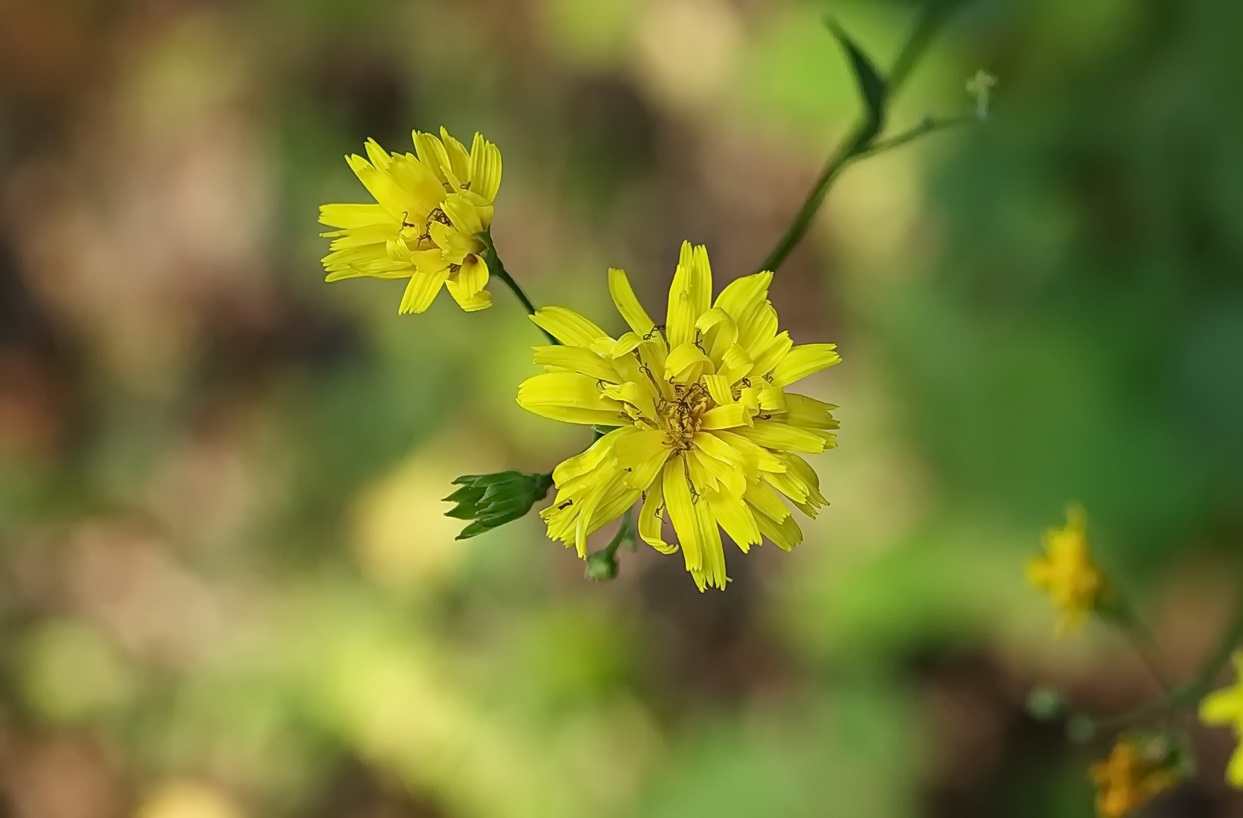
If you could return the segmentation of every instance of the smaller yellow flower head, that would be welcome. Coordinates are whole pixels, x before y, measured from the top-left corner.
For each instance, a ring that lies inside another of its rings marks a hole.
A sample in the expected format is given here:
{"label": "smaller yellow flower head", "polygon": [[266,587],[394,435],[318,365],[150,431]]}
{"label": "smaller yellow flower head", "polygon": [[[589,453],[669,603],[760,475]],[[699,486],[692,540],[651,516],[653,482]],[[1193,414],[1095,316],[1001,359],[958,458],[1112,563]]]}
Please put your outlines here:
{"label": "smaller yellow flower head", "polygon": [[1027,579],[1032,585],[1048,594],[1059,615],[1058,634],[1065,634],[1081,626],[1086,617],[1099,606],[1107,586],[1104,574],[1091,558],[1086,533],[1086,516],[1082,507],[1076,504],[1068,507],[1066,527],[1050,529],[1045,536],[1045,556],[1033,559],[1027,565]]}
{"label": "smaller yellow flower head", "polygon": [[1167,762],[1158,740],[1146,740],[1133,736],[1123,736],[1118,739],[1107,758],[1090,766],[1089,774],[1097,789],[1096,810],[1100,818],[1124,818],[1160,794],[1178,784],[1179,775]]}
{"label": "smaller yellow flower head", "polygon": [[367,158],[352,154],[345,159],[376,202],[365,204],[329,204],[321,206],[320,222],[336,229],[320,234],[331,239],[330,251],[323,261],[328,281],[362,277],[409,279],[398,312],[424,313],[443,286],[466,312],[490,307],[491,296],[485,289],[490,274],[483,258],[485,243],[476,235],[490,229],[494,201],[502,178],[500,149],[476,132],[470,151],[443,128],[439,136],[413,131],[414,153],[386,153],[373,138],[365,143]]}
{"label": "smaller yellow flower head", "polygon": [[[1234,653],[1233,660],[1236,673],[1236,681],[1232,686],[1219,690],[1204,698],[1200,705],[1199,714],[1202,721],[1208,725],[1229,725],[1234,729],[1237,740],[1243,743],[1243,651]],[[1236,788],[1243,788],[1243,746],[1239,746],[1236,750],[1227,769],[1226,781]]]}

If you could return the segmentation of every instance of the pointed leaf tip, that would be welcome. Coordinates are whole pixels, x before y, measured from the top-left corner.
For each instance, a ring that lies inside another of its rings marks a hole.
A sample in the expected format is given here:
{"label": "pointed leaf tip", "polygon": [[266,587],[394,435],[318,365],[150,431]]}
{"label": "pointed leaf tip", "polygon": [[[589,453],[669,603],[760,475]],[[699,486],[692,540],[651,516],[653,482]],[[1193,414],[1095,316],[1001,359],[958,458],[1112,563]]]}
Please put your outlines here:
{"label": "pointed leaf tip", "polygon": [[873,62],[832,17],[826,17],[825,22],[826,26],[842,47],[845,52],[865,108],[865,118],[864,127],[860,129],[857,147],[866,146],[878,135],[883,127],[886,113],[888,91],[886,82]]}

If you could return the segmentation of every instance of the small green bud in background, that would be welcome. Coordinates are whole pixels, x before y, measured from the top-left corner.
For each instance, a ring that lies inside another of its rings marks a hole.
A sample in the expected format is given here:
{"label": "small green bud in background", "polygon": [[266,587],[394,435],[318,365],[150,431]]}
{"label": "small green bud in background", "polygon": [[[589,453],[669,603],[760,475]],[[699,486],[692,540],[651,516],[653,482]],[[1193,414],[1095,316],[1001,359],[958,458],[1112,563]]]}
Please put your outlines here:
{"label": "small green bud in background", "polygon": [[522,517],[529,512],[533,504],[546,496],[553,483],[550,473],[525,474],[513,470],[485,475],[464,475],[454,480],[452,484],[461,486],[444,500],[456,504],[445,516],[471,521],[455,539],[467,539]]}
{"label": "small green bud in background", "polygon": [[1086,744],[1094,739],[1097,733],[1097,728],[1093,719],[1083,714],[1075,714],[1068,719],[1066,726],[1066,734],[1069,741],[1079,745]]}
{"label": "small green bud in background", "polygon": [[996,76],[981,68],[966,82],[966,89],[969,95],[976,101],[976,118],[982,122],[987,120],[990,112],[992,89],[999,83]]}
{"label": "small green bud in background", "polygon": [[1182,780],[1189,780],[1195,777],[1197,773],[1197,767],[1196,760],[1189,741],[1186,735],[1180,733],[1171,737],[1170,747],[1165,760],[1167,767]]}
{"label": "small green bud in background", "polygon": [[591,553],[586,560],[585,576],[589,579],[595,581],[607,581],[616,578],[619,571],[614,549],[603,549],[602,550]]}
{"label": "small green bud in background", "polygon": [[1048,687],[1037,687],[1030,692],[1026,702],[1026,709],[1033,718],[1039,721],[1049,721],[1062,717],[1066,712],[1066,704],[1060,693]]}

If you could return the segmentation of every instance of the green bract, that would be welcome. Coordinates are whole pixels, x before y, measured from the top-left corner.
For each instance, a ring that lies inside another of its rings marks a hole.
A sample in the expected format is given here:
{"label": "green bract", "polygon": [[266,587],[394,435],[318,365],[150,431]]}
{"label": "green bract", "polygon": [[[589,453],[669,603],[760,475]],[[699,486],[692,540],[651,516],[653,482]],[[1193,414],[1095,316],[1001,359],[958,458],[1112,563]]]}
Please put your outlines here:
{"label": "green bract", "polygon": [[472,521],[456,538],[460,540],[472,537],[524,516],[535,502],[544,498],[552,485],[551,474],[527,474],[515,471],[507,471],[484,475],[464,475],[454,480],[452,484],[462,486],[444,499],[457,505],[445,514],[450,517]]}

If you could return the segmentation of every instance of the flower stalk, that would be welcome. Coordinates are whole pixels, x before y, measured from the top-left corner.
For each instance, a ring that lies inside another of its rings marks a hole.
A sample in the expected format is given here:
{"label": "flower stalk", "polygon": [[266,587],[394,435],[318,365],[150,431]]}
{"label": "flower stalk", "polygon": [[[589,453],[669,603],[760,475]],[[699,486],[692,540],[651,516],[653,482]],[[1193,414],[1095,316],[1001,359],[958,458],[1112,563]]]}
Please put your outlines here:
{"label": "flower stalk", "polygon": [[[959,0],[933,0],[925,5],[918,22],[905,42],[886,79],[873,76],[870,83],[860,76],[867,103],[864,113],[830,156],[790,224],[757,269],[775,272],[804,237],[824,201],[833,182],[844,169],[858,159],[900,146],[927,134],[975,120],[971,118],[938,121],[926,119],[919,126],[885,142],[875,142],[883,127],[883,110],[887,103],[900,89],[923,56],[940,27],[959,4]],[[854,59],[853,46],[831,25]],[[930,127],[929,122],[940,122],[936,127]],[[856,64],[856,74],[862,67]]]}
{"label": "flower stalk", "polygon": [[[522,305],[529,315],[534,315],[538,310],[521,287],[505,268],[489,232],[483,232],[476,236],[484,245],[483,256],[488,266],[489,272],[505,283]],[[546,331],[542,330],[550,343],[555,344],[559,343],[556,338]]]}

